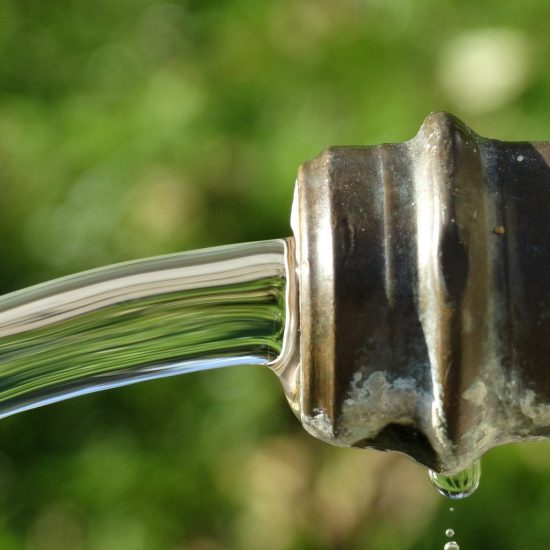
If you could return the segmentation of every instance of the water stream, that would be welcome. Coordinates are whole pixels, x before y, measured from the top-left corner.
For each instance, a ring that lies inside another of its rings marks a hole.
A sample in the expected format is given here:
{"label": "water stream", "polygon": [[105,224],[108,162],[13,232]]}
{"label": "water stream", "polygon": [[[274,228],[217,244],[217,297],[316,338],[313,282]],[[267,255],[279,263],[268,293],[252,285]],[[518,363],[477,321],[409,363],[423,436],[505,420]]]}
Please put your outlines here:
{"label": "water stream", "polygon": [[270,364],[282,355],[286,328],[286,305],[288,288],[290,240],[273,240],[214,248],[130,262],[78,274],[12,293],[0,298],[0,418],[29,409],[82,394],[151,379],[195,371],[244,364]]}

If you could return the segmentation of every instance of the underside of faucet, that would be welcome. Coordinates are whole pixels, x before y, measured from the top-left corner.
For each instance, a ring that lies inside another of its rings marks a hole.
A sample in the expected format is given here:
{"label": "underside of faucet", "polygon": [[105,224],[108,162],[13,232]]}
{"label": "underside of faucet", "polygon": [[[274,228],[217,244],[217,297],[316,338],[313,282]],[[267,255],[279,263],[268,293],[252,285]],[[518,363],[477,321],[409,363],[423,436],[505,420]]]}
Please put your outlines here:
{"label": "underside of faucet", "polygon": [[438,112],[427,117],[416,137],[405,143],[363,147],[332,147],[299,169],[292,220],[296,244],[300,320],[299,365],[291,378],[285,373],[285,389],[290,402],[308,432],[330,444],[398,451],[435,470],[450,473],[463,469],[492,447],[510,442],[550,437],[550,144],[531,142],[508,143],[480,137],[453,116]]}

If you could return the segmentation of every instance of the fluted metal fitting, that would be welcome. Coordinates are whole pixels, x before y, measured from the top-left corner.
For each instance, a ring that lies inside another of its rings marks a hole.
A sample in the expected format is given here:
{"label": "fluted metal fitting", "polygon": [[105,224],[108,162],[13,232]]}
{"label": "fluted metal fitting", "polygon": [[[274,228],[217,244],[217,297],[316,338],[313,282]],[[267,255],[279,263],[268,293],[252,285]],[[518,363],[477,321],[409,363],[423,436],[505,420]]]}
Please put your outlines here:
{"label": "fluted metal fitting", "polygon": [[363,147],[331,147],[299,169],[292,222],[297,248],[300,313],[300,363],[292,402],[306,430],[324,441],[337,445],[398,451],[437,471],[453,472],[464,468],[490,448],[507,442],[550,437],[550,144],[531,142],[508,143],[481,137],[447,113],[430,114],[416,137],[405,143]]}

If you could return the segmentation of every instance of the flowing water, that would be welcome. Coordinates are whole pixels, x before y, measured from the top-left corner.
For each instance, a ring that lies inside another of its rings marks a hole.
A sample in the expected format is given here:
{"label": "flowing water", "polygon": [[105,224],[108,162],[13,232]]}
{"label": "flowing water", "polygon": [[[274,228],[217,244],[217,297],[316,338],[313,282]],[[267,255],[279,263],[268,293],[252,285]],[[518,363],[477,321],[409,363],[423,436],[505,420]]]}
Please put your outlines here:
{"label": "flowing water", "polygon": [[28,409],[82,394],[145,380],[200,370],[243,364],[271,364],[281,356],[288,330],[286,303],[293,269],[289,268],[289,240],[274,240],[214,248],[125,263],[68,277],[19,291],[0,298],[0,418]]}

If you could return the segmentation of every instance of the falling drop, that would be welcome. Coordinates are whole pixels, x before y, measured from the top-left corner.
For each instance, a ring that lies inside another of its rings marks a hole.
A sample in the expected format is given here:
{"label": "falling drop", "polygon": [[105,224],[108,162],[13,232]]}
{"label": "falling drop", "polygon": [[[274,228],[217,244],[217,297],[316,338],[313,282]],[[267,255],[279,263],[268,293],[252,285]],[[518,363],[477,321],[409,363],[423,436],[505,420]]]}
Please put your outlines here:
{"label": "falling drop", "polygon": [[480,461],[478,460],[464,470],[452,475],[441,474],[430,470],[429,475],[430,479],[439,492],[443,495],[453,499],[461,499],[469,496],[478,488],[481,472],[481,468]]}
{"label": "falling drop", "polygon": [[460,550],[460,547],[458,543],[454,541],[450,541],[446,543],[444,547],[444,550]]}
{"label": "falling drop", "polygon": [[454,536],[454,530],[450,528],[448,529],[447,529],[445,533],[448,538],[449,536],[449,538]]}

